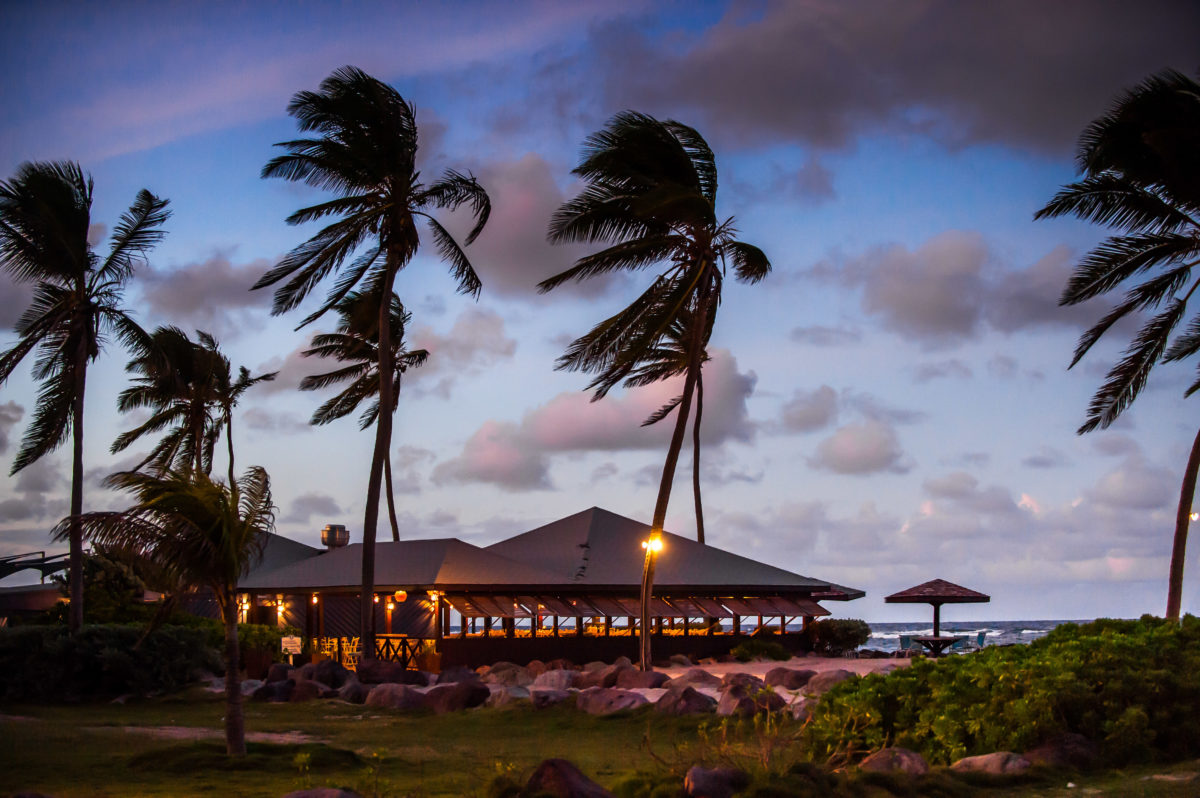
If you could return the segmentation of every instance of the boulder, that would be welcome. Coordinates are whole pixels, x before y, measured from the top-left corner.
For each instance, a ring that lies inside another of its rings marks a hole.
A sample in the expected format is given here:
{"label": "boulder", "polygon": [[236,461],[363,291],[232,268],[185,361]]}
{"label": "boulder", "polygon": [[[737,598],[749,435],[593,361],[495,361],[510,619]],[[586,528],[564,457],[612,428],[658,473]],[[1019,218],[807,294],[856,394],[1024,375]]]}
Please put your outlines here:
{"label": "boulder", "polygon": [[352,678],[345,683],[338,691],[338,697],[349,703],[356,704],[363,704],[371,691],[371,687],[363,684],[356,678]]}
{"label": "boulder", "polygon": [[857,677],[853,672],[842,669],[837,669],[818,673],[810,678],[801,691],[807,695],[822,695],[838,683]]}
{"label": "boulder", "polygon": [[547,662],[546,665],[548,671],[555,670],[566,670],[579,671],[581,668],[570,660],[565,658],[557,658]]}
{"label": "boulder", "polygon": [[251,695],[251,699],[256,701],[285,702],[289,701],[291,694],[297,683],[292,678],[283,681],[261,684]]}
{"label": "boulder", "polygon": [[726,690],[734,686],[740,687],[748,691],[752,692],[763,689],[766,686],[763,680],[750,673],[740,672],[729,672],[722,677],[720,686],[721,690]]}
{"label": "boulder", "polygon": [[665,714],[674,715],[700,714],[713,712],[717,704],[717,700],[701,693],[688,685],[681,689],[668,691],[655,703],[654,710]]}
{"label": "boulder", "polygon": [[379,684],[388,683],[423,686],[429,684],[426,675],[420,671],[405,669],[401,663],[375,660],[363,660],[357,667],[357,679],[364,684]]}
{"label": "boulder", "polygon": [[575,685],[581,689],[596,687],[608,688],[615,687],[622,673],[636,670],[630,665],[622,663],[614,663],[599,671],[587,671],[582,674]]}
{"label": "boulder", "polygon": [[567,760],[559,759],[548,759],[539,764],[527,783],[524,791],[528,794],[545,794],[558,798],[615,798],[612,793],[589,779],[575,766]]}
{"label": "boulder", "polygon": [[731,798],[737,792],[748,786],[750,780],[748,774],[744,771],[732,768],[720,768],[708,769],[697,765],[690,768],[685,776],[684,791],[689,798]]}
{"label": "boulder", "polygon": [[426,697],[430,706],[437,715],[481,706],[490,698],[491,692],[487,686],[477,681],[471,682],[458,682],[437,686],[429,690]]}
{"label": "boulder", "polygon": [[529,691],[529,696],[535,709],[543,709],[566,701],[572,694],[570,691],[562,689],[536,689]]}
{"label": "boulder", "polygon": [[281,797],[283,798],[362,798],[359,793],[339,788],[329,787],[322,788],[312,788],[291,792]]}
{"label": "boulder", "polygon": [[[243,679],[240,683],[240,690],[243,696],[253,695],[264,683],[260,680],[252,679]],[[216,688],[221,691],[225,691],[225,680],[222,678],[217,681]]]}
{"label": "boulder", "polygon": [[923,775],[929,772],[929,766],[925,759],[918,753],[904,748],[893,747],[882,749],[865,758],[859,765],[860,769],[873,772],[893,773],[900,772],[912,775]]}
{"label": "boulder", "polygon": [[[349,670],[334,660],[323,660],[313,666],[311,679],[334,689],[340,688],[353,676],[353,672]],[[306,664],[305,668],[310,667]]]}
{"label": "boulder", "polygon": [[735,685],[723,692],[717,704],[717,714],[724,716],[736,715],[744,717],[752,716],[760,712],[772,712],[784,709],[786,704],[783,698],[776,693],[773,689],[767,688],[752,691]]}
{"label": "boulder", "polygon": [[608,667],[608,664],[602,661],[591,661],[582,666],[582,670],[589,673],[601,671]]}
{"label": "boulder", "polygon": [[529,662],[526,667],[532,676],[535,677],[545,672],[548,668],[545,662],[536,659]]}
{"label": "boulder", "polygon": [[566,690],[574,686],[580,677],[580,672],[573,670],[556,669],[544,671],[533,680],[532,688],[550,690]]}
{"label": "boulder", "polygon": [[817,672],[812,670],[802,669],[793,669],[785,667],[777,667],[768,671],[765,675],[764,680],[766,684],[775,687],[782,687],[788,690],[798,690],[804,687]]}
{"label": "boulder", "polygon": [[437,676],[436,683],[437,685],[458,683],[463,682],[480,682],[480,677],[474,670],[461,666],[454,666],[444,670]]}
{"label": "boulder", "polygon": [[647,704],[648,700],[640,694],[635,692],[613,688],[592,688],[579,693],[577,699],[577,707],[581,710],[594,715],[606,715],[623,710],[632,709]]}
{"label": "boulder", "polygon": [[811,715],[818,702],[816,698],[800,698],[788,704],[788,710],[791,712],[793,719],[802,722],[806,721]]}
{"label": "boulder", "polygon": [[1095,767],[1099,764],[1100,756],[1099,747],[1085,736],[1073,733],[1062,733],[1025,752],[1024,757],[1035,765],[1042,765],[1054,768],[1085,770]]}
{"label": "boulder", "polygon": [[676,654],[669,657],[669,662],[674,666],[690,668],[695,665],[690,658],[682,654]]}
{"label": "boulder", "polygon": [[534,678],[527,668],[510,662],[497,662],[480,678],[484,683],[508,686],[528,686],[532,684]]}
{"label": "boulder", "polygon": [[291,666],[285,663],[273,663],[268,670],[265,681],[269,683],[271,682],[282,681],[290,678],[290,672],[293,670]]}
{"label": "boulder", "polygon": [[624,689],[654,689],[662,687],[668,680],[668,676],[664,673],[653,671],[644,671],[633,669],[626,669],[618,673],[615,686]]}
{"label": "boulder", "polygon": [[376,685],[370,692],[365,701],[366,706],[404,711],[411,711],[427,709],[431,706],[429,699],[425,694],[414,689],[411,686],[388,682]]}
{"label": "boulder", "polygon": [[615,659],[612,665],[620,666],[633,667],[633,664],[630,658],[625,656],[621,656]]}
{"label": "boulder", "polygon": [[998,775],[1009,775],[1023,773],[1031,767],[1031,762],[1021,755],[1011,752],[995,752],[990,754],[966,757],[952,764],[950,769],[956,772],[977,772]]}
{"label": "boulder", "polygon": [[669,680],[663,685],[669,689],[683,688],[687,686],[696,687],[719,687],[721,683],[721,678],[714,675],[702,668],[694,668],[681,675]]}
{"label": "boulder", "polygon": [[490,695],[484,706],[496,707],[505,706],[523,700],[529,700],[531,696],[530,690],[524,687],[515,686],[509,687],[495,685],[496,689],[490,690]]}
{"label": "boulder", "polygon": [[321,698],[326,689],[319,683],[315,681],[301,681],[296,683],[288,698],[288,702],[304,702]]}

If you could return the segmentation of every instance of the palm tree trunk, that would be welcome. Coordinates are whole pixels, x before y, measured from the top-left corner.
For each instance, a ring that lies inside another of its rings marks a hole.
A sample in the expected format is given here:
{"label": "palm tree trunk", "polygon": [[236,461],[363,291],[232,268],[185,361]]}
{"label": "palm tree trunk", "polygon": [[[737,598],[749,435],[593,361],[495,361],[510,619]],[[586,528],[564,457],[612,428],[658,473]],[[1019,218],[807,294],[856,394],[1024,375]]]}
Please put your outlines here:
{"label": "palm tree trunk", "polygon": [[225,732],[228,756],[242,756],[246,755],[244,714],[241,689],[236,594],[230,590],[222,599],[221,607],[225,630],[225,683],[226,699]]}
{"label": "palm tree trunk", "polygon": [[235,465],[233,440],[232,407],[226,411],[226,428],[228,463],[228,477],[230,489],[235,498],[238,490],[235,476]]}
{"label": "palm tree trunk", "polygon": [[75,365],[77,377],[72,412],[73,451],[69,541],[69,604],[68,625],[71,634],[78,633],[82,626],[84,610],[82,546],[82,520],[83,464],[83,426],[87,360],[87,349],[81,343]]}
{"label": "palm tree trunk", "polygon": [[400,538],[397,518],[393,493],[393,489],[392,472],[390,460],[390,449],[384,461],[384,473],[386,497],[390,523],[394,542],[399,542]]}
{"label": "palm tree trunk", "polygon": [[1197,482],[1197,473],[1200,468],[1200,431],[1198,431],[1192,447],[1182,483],[1169,573],[1166,618],[1177,621],[1180,617],[1186,544],[1195,491]]}
{"label": "palm tree trunk", "polygon": [[700,454],[701,448],[700,435],[703,406],[703,385],[702,372],[697,375],[696,384],[696,414],[693,427],[693,488],[698,542],[703,545],[705,540],[700,478]]}

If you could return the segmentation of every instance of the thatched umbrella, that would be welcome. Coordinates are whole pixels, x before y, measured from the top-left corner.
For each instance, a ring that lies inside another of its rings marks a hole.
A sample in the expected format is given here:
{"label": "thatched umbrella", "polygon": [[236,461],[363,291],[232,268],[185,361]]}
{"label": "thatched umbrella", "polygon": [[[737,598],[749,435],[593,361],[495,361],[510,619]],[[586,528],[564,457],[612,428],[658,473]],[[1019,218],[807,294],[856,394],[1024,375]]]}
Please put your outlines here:
{"label": "thatched umbrella", "polygon": [[941,579],[935,579],[900,592],[887,596],[884,602],[891,603],[925,603],[932,604],[934,610],[933,623],[933,637],[940,637],[940,606],[946,603],[985,603],[990,601],[990,596],[966,588]]}

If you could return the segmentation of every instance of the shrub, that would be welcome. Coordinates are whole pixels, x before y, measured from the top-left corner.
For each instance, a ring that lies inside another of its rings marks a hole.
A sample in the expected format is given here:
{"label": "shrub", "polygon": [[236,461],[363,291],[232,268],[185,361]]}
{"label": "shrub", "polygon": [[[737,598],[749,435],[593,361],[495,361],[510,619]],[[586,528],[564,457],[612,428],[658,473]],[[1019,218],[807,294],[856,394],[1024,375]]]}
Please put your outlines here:
{"label": "shrub", "polygon": [[199,670],[217,670],[221,665],[216,651],[210,647],[203,631],[178,627],[163,627],[150,634],[136,650],[134,646],[145,631],[141,625],[87,625],[72,637],[64,626],[26,626],[9,629],[0,628],[0,671],[7,676],[0,688],[4,700],[66,701],[101,698],[131,693],[140,694],[176,689],[192,681]]}
{"label": "shrub", "polygon": [[828,619],[809,624],[805,633],[812,650],[817,653],[832,656],[839,656],[846,652],[855,650],[866,643],[870,637],[870,626],[860,619]]}
{"label": "shrub", "polygon": [[754,638],[745,641],[732,648],[730,653],[741,662],[748,662],[755,659],[768,659],[780,661],[790,659],[792,654],[778,642]]}
{"label": "shrub", "polygon": [[1061,732],[1077,732],[1099,743],[1107,760],[1116,764],[1158,758],[1172,759],[1200,754],[1200,643],[1200,620],[1188,615],[1180,625],[1147,616],[1138,621],[1103,621],[1082,625],[1066,624],[1028,646],[990,647],[970,655],[918,661],[886,676],[874,675],[837,685],[820,701],[804,734],[812,757],[842,763],[889,744],[920,750],[933,763],[947,763],[964,756],[999,751],[1023,751]]}

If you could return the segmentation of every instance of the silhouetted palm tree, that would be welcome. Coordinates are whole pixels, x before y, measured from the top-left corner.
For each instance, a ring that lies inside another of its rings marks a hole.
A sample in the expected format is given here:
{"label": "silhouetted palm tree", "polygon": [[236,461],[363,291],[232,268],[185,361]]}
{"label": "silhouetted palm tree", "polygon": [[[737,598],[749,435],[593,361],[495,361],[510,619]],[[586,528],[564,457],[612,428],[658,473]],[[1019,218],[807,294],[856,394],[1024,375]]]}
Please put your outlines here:
{"label": "silhouetted palm tree", "polygon": [[123,548],[146,559],[184,585],[211,588],[220,608],[225,630],[226,707],[225,722],[227,753],[238,756],[245,755],[245,735],[239,667],[237,583],[259,560],[275,520],[268,475],[261,467],[251,467],[241,479],[230,486],[214,481],[201,471],[170,471],[161,476],[135,472],[117,472],[104,480],[107,487],[128,491],[136,498],[133,506],[121,512],[95,512],[62,522],[55,530],[56,538],[65,535],[70,521],[80,522],[88,539],[99,545]]}
{"label": "silhouetted palm tree", "polygon": [[[335,306],[340,318],[335,333],[314,335],[311,348],[300,353],[305,357],[316,356],[330,358],[348,364],[334,371],[305,377],[300,384],[301,390],[316,390],[333,385],[350,382],[340,393],[323,403],[314,413],[310,424],[323,425],[353,413],[364,400],[373,400],[359,418],[359,428],[365,430],[375,424],[379,411],[379,397],[377,297],[353,292]],[[393,294],[390,309],[394,371],[392,384],[393,413],[398,405],[401,377],[408,369],[422,366],[430,353],[423,349],[409,351],[405,348],[404,333],[412,315],[405,310],[397,295]],[[384,461],[385,493],[394,542],[399,540],[399,529],[395,509],[389,451]]]}
{"label": "silhouetted palm tree", "polygon": [[[600,374],[589,387],[597,389],[595,397],[636,369],[645,356],[669,338],[671,325],[685,314],[692,316],[685,339],[688,360],[676,424],[665,462],[652,523],[652,537],[662,534],[674,475],[705,348],[720,299],[726,261],[732,264],[736,279],[754,284],[769,274],[770,264],[762,250],[737,240],[732,218],[719,221],[715,211],[717,172],[712,151],[696,130],[674,121],[663,122],[629,110],[614,117],[605,128],[586,139],[583,161],[573,172],[586,183],[580,194],[560,207],[551,221],[549,238],[554,243],[581,242],[609,244],[607,248],[579,259],[573,267],[539,284],[543,292],[569,281],[625,270],[640,270],[662,262],[670,265],[633,304],[573,342],[556,367]],[[647,557],[643,583],[641,667],[650,668],[647,604],[653,587],[654,556]]]}
{"label": "silhouetted palm tree", "polygon": [[[1187,304],[1200,285],[1191,272],[1200,261],[1200,82],[1170,69],[1153,76],[1121,97],[1111,110],[1091,123],[1082,133],[1076,158],[1084,178],[1063,188],[1034,218],[1072,215],[1122,230],[1089,252],[1075,269],[1059,301],[1063,305],[1076,304],[1110,292],[1134,278],[1139,281],[1127,290],[1121,302],[1081,337],[1071,362],[1073,367],[1116,322],[1130,314],[1154,310],[1089,404],[1087,419],[1078,433],[1107,427],[1138,397],[1155,363],[1185,360],[1200,352],[1200,314],[1191,316],[1182,333],[1171,340],[1172,333],[1187,317]],[[1179,619],[1187,533],[1200,458],[1200,436],[1198,432],[1186,467],[1179,501],[1168,588],[1167,618]],[[1200,378],[1185,391],[1186,397],[1200,389]]]}
{"label": "silhouetted palm tree", "polygon": [[[335,220],[291,252],[254,285],[257,289],[285,281],[275,292],[273,314],[279,315],[298,306],[326,276],[341,270],[348,259],[365,246],[340,276],[323,304],[300,323],[305,326],[338,304],[357,285],[365,286],[364,292],[379,297],[379,374],[393,374],[389,305],[396,274],[410,262],[419,248],[418,217],[426,222],[440,256],[449,263],[460,292],[477,296],[482,285],[465,253],[445,228],[431,215],[431,211],[469,205],[477,222],[464,240],[469,246],[481,232],[491,211],[487,194],[473,177],[451,170],[429,186],[421,184],[416,167],[418,136],[414,109],[395,89],[351,66],[338,69],[322,83],[319,92],[297,92],[288,107],[303,132],[315,132],[319,137],[279,143],[288,152],[269,161],[262,176],[302,181],[313,187],[339,193],[336,198],[297,211],[286,220],[293,225],[335,216]],[[360,635],[365,656],[374,656],[374,558],[383,463],[391,447],[392,413],[379,413],[364,516]],[[380,405],[391,407],[394,401],[389,380],[380,383]]]}
{"label": "silhouetted palm tree", "polygon": [[[84,400],[88,364],[98,358],[108,335],[114,334],[126,345],[144,342],[145,334],[120,307],[124,286],[150,249],[165,235],[161,228],[169,216],[166,201],[143,189],[115,227],[107,256],[101,259],[88,242],[93,183],[74,162],[23,163],[10,181],[0,183],[0,266],[19,282],[34,283],[34,299],[16,324],[17,344],[0,356],[0,384],[6,381],[20,362],[35,348],[39,351],[33,376],[42,384],[31,424],[25,435],[10,473],[16,473],[73,437],[71,518],[82,513]],[[77,631],[83,619],[82,542],[79,525],[72,525],[69,534],[70,630]]]}

